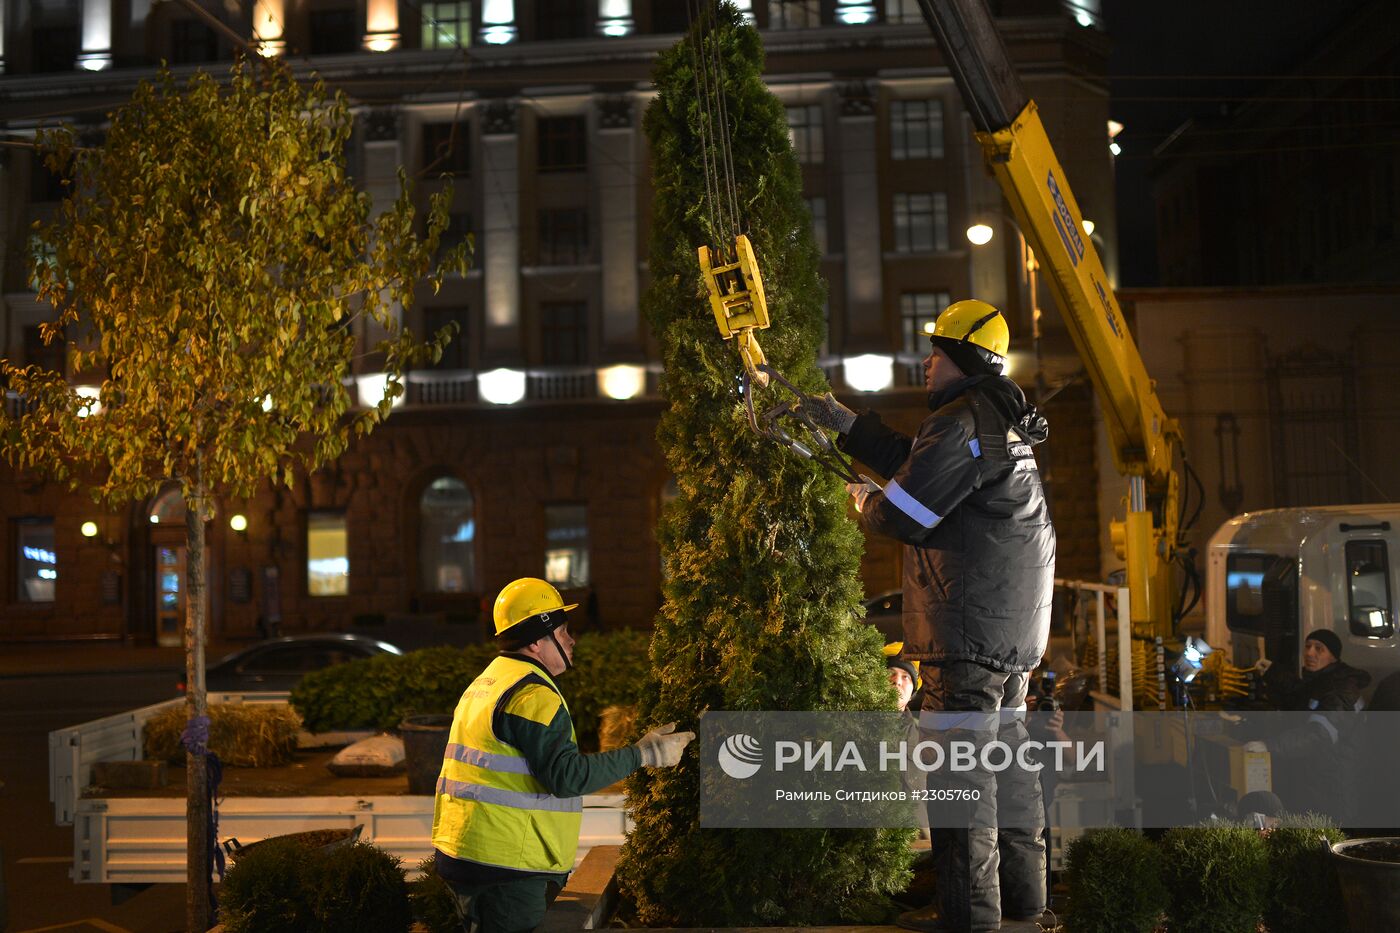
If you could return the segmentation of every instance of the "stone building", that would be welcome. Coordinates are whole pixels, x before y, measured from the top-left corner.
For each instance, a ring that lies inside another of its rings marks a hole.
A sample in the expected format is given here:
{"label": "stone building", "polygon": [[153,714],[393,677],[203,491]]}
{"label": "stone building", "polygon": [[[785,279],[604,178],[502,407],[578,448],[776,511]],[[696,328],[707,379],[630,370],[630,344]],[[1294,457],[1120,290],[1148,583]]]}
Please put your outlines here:
{"label": "stone building", "polygon": [[[543,575],[590,602],[601,625],[647,625],[660,600],[660,564],[653,529],[670,480],[653,436],[660,405],[658,356],[637,308],[647,277],[649,163],[640,121],[650,96],[650,62],[686,25],[680,0],[552,0],[538,3],[258,0],[238,13],[207,3],[203,19],[182,5],[100,0],[38,6],[6,0],[0,116],[6,138],[23,143],[44,120],[69,119],[100,140],[103,119],[163,57],[179,77],[202,67],[218,72],[241,36],[349,94],[359,118],[349,157],[354,175],[381,206],[394,195],[399,165],[416,178],[422,199],[452,176],[454,234],[476,234],[474,268],[413,308],[408,324],[432,330],[454,320],[462,332],[436,368],[410,374],[407,399],[371,437],[358,441],[333,467],[247,501],[222,500],[210,530],[210,626],[221,637],[253,636],[261,620],[278,619],[284,629],[333,628],[410,615],[475,622],[482,600],[516,575]],[[927,350],[922,328],[950,301],[973,294],[1004,307],[1013,325],[1014,378],[1060,391],[1047,408],[1055,430],[1046,451],[1061,540],[1061,574],[1095,578],[1099,565],[1092,400],[1057,315],[1047,310],[1040,362],[1029,352],[1034,283],[1025,271],[1026,252],[995,183],[985,174],[956,90],[913,0],[742,2],[764,35],[769,86],[786,104],[831,296],[823,366],[847,403],[879,408],[910,430],[926,412],[918,362]],[[0,468],[0,638],[178,639],[183,504],[170,493],[109,513],[37,476]],[[1104,38],[1093,3],[995,2],[1007,46],[1042,113],[1110,271],[1116,267]],[[1,356],[64,369],[65,353],[37,339],[41,309],[29,287],[29,225],[52,214],[62,188],[22,145],[7,147],[0,168]],[[863,569],[871,594],[899,585],[899,548],[872,540]],[[979,221],[997,231],[990,245],[973,249],[962,232]],[[357,388],[371,402],[382,386],[366,375]]]}

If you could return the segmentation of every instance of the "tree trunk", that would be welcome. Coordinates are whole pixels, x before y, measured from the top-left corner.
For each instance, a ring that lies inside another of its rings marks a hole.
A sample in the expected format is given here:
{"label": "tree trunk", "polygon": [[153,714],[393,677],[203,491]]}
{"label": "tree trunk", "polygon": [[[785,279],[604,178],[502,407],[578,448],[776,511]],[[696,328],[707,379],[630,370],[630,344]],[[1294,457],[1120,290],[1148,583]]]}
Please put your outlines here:
{"label": "tree trunk", "polygon": [[[205,528],[204,515],[206,496],[198,466],[190,484],[193,494],[186,503],[187,556],[186,579],[187,608],[184,636],[187,694],[187,721],[207,714],[207,700],[205,684],[205,637],[206,633],[205,592]],[[206,761],[204,754],[196,754],[186,749],[187,799],[187,861],[186,926],[188,933],[203,933],[211,927],[209,885],[212,869],[208,838],[209,804]]]}

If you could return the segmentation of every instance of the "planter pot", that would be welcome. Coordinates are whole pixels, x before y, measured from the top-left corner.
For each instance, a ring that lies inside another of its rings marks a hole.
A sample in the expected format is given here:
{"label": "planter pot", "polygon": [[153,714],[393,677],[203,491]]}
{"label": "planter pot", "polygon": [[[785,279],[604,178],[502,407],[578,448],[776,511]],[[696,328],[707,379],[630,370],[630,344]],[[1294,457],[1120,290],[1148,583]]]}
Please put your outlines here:
{"label": "planter pot", "polygon": [[453,717],[449,715],[420,715],[405,718],[399,728],[404,744],[405,760],[410,794],[421,795],[435,794],[437,781],[441,769]]}
{"label": "planter pot", "polygon": [[1400,836],[1356,839],[1330,845],[1330,852],[1336,866],[1350,928],[1354,931],[1400,930]]}

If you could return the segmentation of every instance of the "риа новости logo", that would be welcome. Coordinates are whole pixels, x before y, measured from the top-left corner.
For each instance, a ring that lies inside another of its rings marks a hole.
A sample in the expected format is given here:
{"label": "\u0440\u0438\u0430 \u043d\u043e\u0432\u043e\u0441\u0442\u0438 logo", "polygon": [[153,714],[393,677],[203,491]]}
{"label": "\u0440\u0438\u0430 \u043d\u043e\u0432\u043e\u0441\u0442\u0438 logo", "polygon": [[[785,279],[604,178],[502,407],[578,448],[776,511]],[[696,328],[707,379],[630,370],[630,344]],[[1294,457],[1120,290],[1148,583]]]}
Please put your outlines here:
{"label": "\u0440\u0438\u0430 \u043d\u043e\u0432\u043e\u0441\u0442\u0438 logo", "polygon": [[724,741],[717,754],[718,762],[725,774],[734,779],[746,779],[758,772],[762,764],[762,750],[759,742],[750,735],[740,733],[731,736]]}

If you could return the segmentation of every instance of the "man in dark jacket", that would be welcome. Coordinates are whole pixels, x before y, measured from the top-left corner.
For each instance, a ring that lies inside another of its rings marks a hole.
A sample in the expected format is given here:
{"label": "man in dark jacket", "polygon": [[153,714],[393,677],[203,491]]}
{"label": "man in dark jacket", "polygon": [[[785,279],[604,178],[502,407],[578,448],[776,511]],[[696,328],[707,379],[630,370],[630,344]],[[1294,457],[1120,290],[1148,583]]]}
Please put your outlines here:
{"label": "man in dark jacket", "polygon": [[1307,714],[1263,740],[1274,761],[1274,786],[1286,809],[1295,813],[1310,811],[1326,814],[1339,822],[1350,820],[1348,765],[1343,759],[1349,733],[1358,725],[1362,693],[1372,680],[1369,673],[1341,662],[1342,643],[1335,631],[1320,629],[1311,632],[1304,641],[1302,677],[1261,660],[1259,665],[1271,705],[1280,710]]}
{"label": "man in dark jacket", "polygon": [[[983,302],[965,299],[946,308],[936,322],[924,368],[931,412],[912,439],[885,426],[875,412],[854,413],[829,395],[805,408],[817,421],[842,433],[841,448],[889,480],[882,489],[872,483],[849,486],[865,529],[905,542],[903,591],[904,657],[920,661],[924,683],[921,695],[922,725],[939,731],[939,740],[1003,741],[1015,749],[1027,740],[1024,715],[1029,673],[1040,663],[1047,644],[1052,596],[1055,537],[1031,447],[1047,436],[1047,425],[1014,382],[1002,375],[1010,331],[998,310]],[[1000,773],[974,772],[953,776],[981,799],[959,815],[946,803],[931,803],[933,827],[960,826],[931,830],[938,880],[936,906],[900,917],[900,925],[917,930],[979,932],[998,929],[1002,918],[1039,919],[1045,906],[1043,812],[1037,775],[1014,767]]]}

